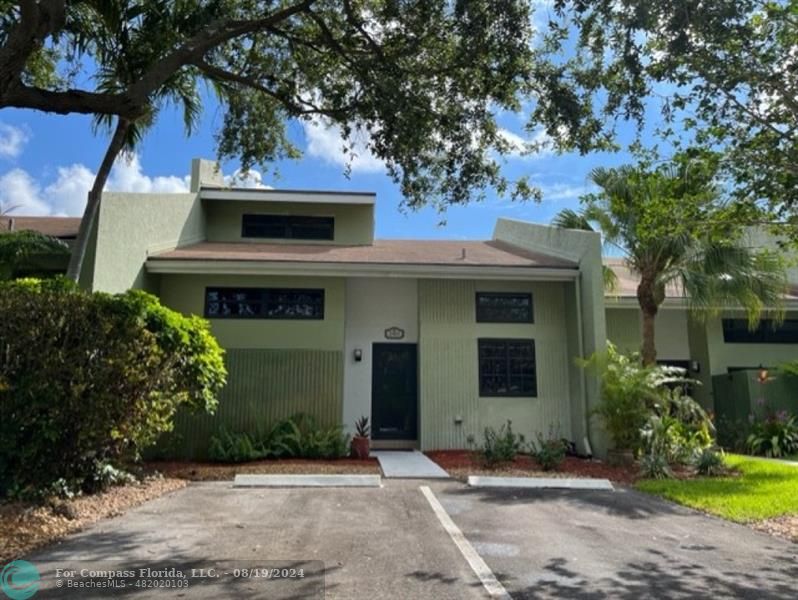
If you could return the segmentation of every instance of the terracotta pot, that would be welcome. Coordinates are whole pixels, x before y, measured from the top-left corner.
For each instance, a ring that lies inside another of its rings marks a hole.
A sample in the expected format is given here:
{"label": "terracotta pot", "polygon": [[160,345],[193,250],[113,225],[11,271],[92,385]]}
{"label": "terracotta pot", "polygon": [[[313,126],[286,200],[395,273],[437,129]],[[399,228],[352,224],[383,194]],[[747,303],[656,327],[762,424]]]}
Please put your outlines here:
{"label": "terracotta pot", "polygon": [[366,459],[369,457],[370,447],[370,439],[367,437],[356,436],[352,438],[351,445],[351,454],[353,458],[362,459]]}
{"label": "terracotta pot", "polygon": [[634,452],[630,449],[610,449],[607,454],[607,463],[612,466],[629,466],[633,465],[635,461]]}

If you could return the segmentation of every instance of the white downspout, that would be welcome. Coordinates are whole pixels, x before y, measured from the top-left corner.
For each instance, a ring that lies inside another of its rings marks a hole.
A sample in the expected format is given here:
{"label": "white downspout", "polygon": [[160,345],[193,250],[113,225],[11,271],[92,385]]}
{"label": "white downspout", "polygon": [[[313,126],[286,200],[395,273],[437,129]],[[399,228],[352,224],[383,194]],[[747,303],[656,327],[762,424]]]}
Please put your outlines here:
{"label": "white downspout", "polygon": [[[582,404],[582,415],[584,435],[583,441],[586,454],[592,456],[592,448],[589,437],[589,426],[588,407],[586,387],[586,374],[584,369],[580,367],[580,375],[579,379]],[[584,353],[584,344],[583,321],[581,294],[581,268],[579,276],[575,279],[576,301],[578,350],[580,358],[585,358]]]}

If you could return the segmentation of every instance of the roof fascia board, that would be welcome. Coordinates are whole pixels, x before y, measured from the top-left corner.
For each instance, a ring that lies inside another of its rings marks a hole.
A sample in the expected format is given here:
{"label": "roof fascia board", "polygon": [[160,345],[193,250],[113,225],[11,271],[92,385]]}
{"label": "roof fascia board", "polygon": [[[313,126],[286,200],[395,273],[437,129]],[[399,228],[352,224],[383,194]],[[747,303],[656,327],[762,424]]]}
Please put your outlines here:
{"label": "roof fascia board", "polygon": [[199,195],[202,200],[253,201],[266,202],[283,202],[329,204],[351,204],[373,206],[376,200],[376,195],[372,193],[308,191],[302,190],[238,189],[201,188]]}
{"label": "roof fascia board", "polygon": [[563,269],[535,267],[457,266],[432,265],[345,263],[314,263],[290,261],[275,262],[221,260],[181,260],[158,259],[146,261],[147,272],[163,274],[219,274],[242,275],[273,275],[300,274],[304,276],[339,276],[435,278],[461,279],[518,280],[572,281],[578,277],[580,271],[571,268]]}

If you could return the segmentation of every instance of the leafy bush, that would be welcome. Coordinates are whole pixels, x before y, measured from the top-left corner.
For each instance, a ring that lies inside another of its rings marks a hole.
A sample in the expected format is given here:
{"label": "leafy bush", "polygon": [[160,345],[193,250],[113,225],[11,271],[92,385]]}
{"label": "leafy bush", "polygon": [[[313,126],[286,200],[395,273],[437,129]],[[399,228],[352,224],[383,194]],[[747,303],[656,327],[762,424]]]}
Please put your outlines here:
{"label": "leafy bush", "polygon": [[301,413],[278,422],[264,434],[240,432],[231,432],[223,427],[210,439],[209,456],[211,460],[222,462],[244,462],[269,458],[304,458],[327,459],[340,458],[349,454],[350,435],[344,433],[340,425],[321,429],[311,415]]}
{"label": "leafy bush", "polygon": [[251,461],[265,458],[265,454],[250,434],[243,432],[231,432],[226,428],[222,427],[217,433],[211,437],[208,452],[209,459],[217,462],[234,463]]}
{"label": "leafy bush", "polygon": [[618,351],[613,344],[608,343],[607,353],[595,355],[579,364],[598,373],[601,381],[601,400],[593,413],[601,418],[616,449],[646,450],[667,461],[686,461],[695,449],[712,444],[714,428],[708,415],[697,402],[683,392],[688,386],[700,383],[686,378],[684,369],[662,365],[643,366],[637,353],[627,355]]}
{"label": "leafy bush", "polygon": [[746,453],[748,450],[748,438],[751,433],[751,422],[747,419],[733,419],[724,415],[718,418],[717,423],[717,442],[719,446],[735,453]]}
{"label": "leafy bush", "polygon": [[618,351],[613,344],[608,343],[606,354],[595,354],[586,361],[580,361],[581,365],[597,373],[601,381],[601,400],[593,413],[600,417],[616,449],[638,449],[641,444],[640,433],[650,413],[649,407],[657,398],[657,393],[654,368],[643,367],[637,354],[626,355]]}
{"label": "leafy bush", "polygon": [[716,476],[725,473],[725,467],[722,453],[712,448],[704,448],[694,455],[693,463],[698,473],[705,476]]}
{"label": "leafy bush", "polygon": [[221,351],[203,319],[185,316],[161,306],[156,297],[137,290],[118,295],[82,292],[64,278],[49,280],[21,280],[0,284],[0,490],[0,494],[42,495],[58,482],[61,489],[93,491],[109,480],[102,472],[107,466],[138,457],[139,450],[153,443],[162,432],[172,429],[174,412],[182,405],[192,410],[212,412],[217,406],[216,394],[227,378]]}
{"label": "leafy bush", "polygon": [[498,431],[491,427],[485,427],[483,434],[483,445],[477,450],[487,465],[494,466],[504,462],[512,462],[521,451],[525,442],[523,435],[515,434],[512,429],[512,424],[510,420],[500,427]]}
{"label": "leafy bush", "polygon": [[563,461],[566,454],[567,442],[562,439],[553,428],[546,439],[539,431],[537,437],[537,445],[533,443],[530,444],[533,455],[544,471],[556,470]]}
{"label": "leafy bush", "polygon": [[644,478],[653,479],[666,479],[674,477],[668,461],[664,454],[656,453],[646,453],[641,459],[640,464],[641,474]]}
{"label": "leafy bush", "polygon": [[752,417],[751,432],[747,441],[748,449],[752,454],[770,457],[779,457],[791,454],[798,451],[798,419],[784,411],[775,412],[767,410],[763,418]]}

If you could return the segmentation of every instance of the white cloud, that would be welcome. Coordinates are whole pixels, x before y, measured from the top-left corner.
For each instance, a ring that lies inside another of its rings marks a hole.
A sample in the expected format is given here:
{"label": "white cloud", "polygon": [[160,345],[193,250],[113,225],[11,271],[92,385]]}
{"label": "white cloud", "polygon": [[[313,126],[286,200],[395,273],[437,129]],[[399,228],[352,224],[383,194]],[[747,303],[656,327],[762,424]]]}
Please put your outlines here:
{"label": "white cloud", "polygon": [[243,171],[241,169],[237,169],[230,175],[224,176],[225,185],[232,187],[258,189],[272,189],[272,187],[263,183],[262,174],[258,171],[254,169]]}
{"label": "white cloud", "polygon": [[328,163],[344,167],[351,167],[352,172],[381,172],[385,169],[383,161],[373,155],[369,149],[367,136],[366,132],[355,132],[356,140],[348,145],[353,146],[350,151],[345,150],[346,143],[342,137],[340,128],[322,119],[303,123],[307,144],[307,153]]}
{"label": "white cloud", "polygon": [[512,158],[520,158],[528,160],[535,160],[550,155],[552,151],[551,149],[552,141],[549,135],[542,129],[536,129],[532,136],[527,138],[505,128],[500,128],[498,131],[499,136],[507,143],[510,149],[507,157]]}
{"label": "white cloud", "polygon": [[4,211],[8,211],[14,214],[20,214],[37,216],[50,214],[51,210],[47,203],[42,200],[40,187],[36,181],[32,179],[28,173],[21,169],[14,169],[0,176],[0,206]]}
{"label": "white cloud", "polygon": [[[45,184],[38,182],[27,172],[21,169],[14,169],[0,176],[0,202],[6,211],[13,208],[12,214],[23,215],[57,215],[80,216],[84,209],[88,192],[94,181],[95,173],[83,164],[74,164],[57,168],[55,179]],[[128,158],[120,157],[111,172],[105,189],[111,191],[120,191],[144,193],[172,193],[187,192],[189,188],[189,177],[167,176],[150,177],[143,172],[139,157],[135,154]]]}
{"label": "white cloud", "polygon": [[540,186],[543,196],[542,201],[556,201],[574,199],[578,199],[578,197],[590,192],[592,188],[586,185],[578,185],[562,183],[556,183]]}
{"label": "white cloud", "polygon": [[0,122],[0,157],[5,158],[14,158],[20,155],[25,145],[29,139],[29,135],[24,129]]}

